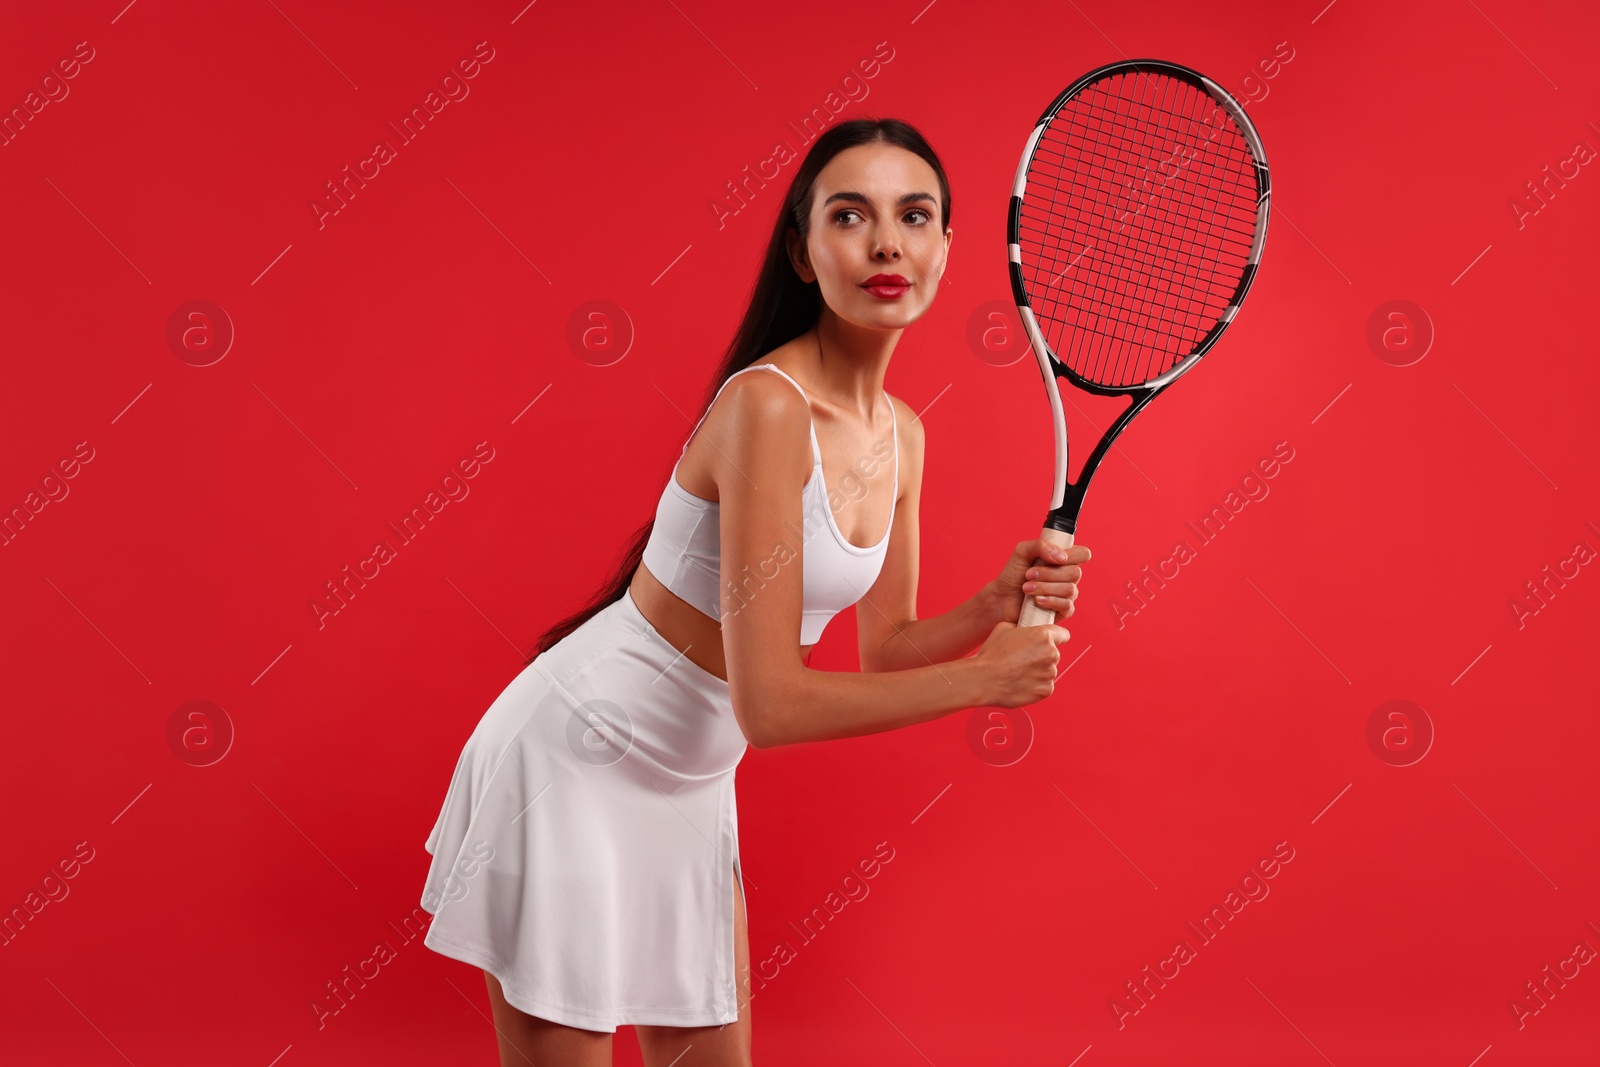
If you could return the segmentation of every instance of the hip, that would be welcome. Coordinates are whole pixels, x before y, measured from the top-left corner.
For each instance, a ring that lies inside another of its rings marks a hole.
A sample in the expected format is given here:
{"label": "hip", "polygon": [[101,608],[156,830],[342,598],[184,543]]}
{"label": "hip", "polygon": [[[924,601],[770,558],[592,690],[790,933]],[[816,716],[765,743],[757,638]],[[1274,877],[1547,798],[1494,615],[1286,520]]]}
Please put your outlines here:
{"label": "hip", "polygon": [[728,683],[682,655],[647,621],[627,591],[533,661],[525,670],[544,683],[529,692],[538,692],[536,713],[539,739],[560,759],[578,768],[614,767],[656,778],[692,780],[731,774],[748,745],[734,713]]}

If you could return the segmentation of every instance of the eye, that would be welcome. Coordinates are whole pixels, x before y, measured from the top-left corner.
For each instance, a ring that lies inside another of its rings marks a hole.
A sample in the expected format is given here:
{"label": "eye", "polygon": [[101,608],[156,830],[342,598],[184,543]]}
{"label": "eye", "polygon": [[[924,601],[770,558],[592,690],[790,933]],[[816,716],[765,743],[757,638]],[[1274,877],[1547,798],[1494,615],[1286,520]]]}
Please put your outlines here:
{"label": "eye", "polygon": [[834,214],[834,222],[842,222],[845,215],[854,215],[859,213],[853,209],[842,209]]}
{"label": "eye", "polygon": [[906,214],[911,215],[919,215],[923,216],[923,222],[917,224],[920,225],[932,220],[931,214],[923,209],[917,208],[913,208]]}

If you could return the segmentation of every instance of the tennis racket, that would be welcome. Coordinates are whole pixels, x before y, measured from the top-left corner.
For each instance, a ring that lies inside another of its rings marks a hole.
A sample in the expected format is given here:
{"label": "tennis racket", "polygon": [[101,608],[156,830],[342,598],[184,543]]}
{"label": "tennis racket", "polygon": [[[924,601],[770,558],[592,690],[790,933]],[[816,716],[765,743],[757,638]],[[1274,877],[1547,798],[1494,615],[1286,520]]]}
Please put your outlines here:
{"label": "tennis racket", "polygon": [[[1257,271],[1268,224],[1269,172],[1260,138],[1239,103],[1211,79],[1187,67],[1156,59],[1111,62],[1084,75],[1055,97],[1028,137],[1009,202],[1008,257],[1013,296],[1049,395],[1055,434],[1054,488],[1041,539],[1065,547],[1072,545],[1087,484],[1113,442],[1136,414],[1202,358],[1234,318]],[[1068,483],[1068,442],[1058,378],[1093,394],[1132,398],[1086,459],[1077,482]],[[1028,596],[1019,615],[1020,626],[1053,624],[1056,614]]]}

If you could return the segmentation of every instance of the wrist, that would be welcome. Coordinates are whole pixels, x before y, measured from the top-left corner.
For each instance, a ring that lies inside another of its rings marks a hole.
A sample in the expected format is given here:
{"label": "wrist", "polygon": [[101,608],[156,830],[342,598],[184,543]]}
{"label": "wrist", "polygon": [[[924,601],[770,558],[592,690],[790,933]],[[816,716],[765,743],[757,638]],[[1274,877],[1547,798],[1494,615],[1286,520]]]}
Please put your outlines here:
{"label": "wrist", "polygon": [[1000,621],[1007,621],[1006,598],[1000,593],[996,580],[991,580],[985,584],[974,598],[987,631]]}
{"label": "wrist", "polygon": [[951,710],[960,711],[989,705],[992,697],[988,668],[976,655],[969,655],[958,660],[952,661],[945,666],[959,670],[959,675],[953,678],[959,705]]}

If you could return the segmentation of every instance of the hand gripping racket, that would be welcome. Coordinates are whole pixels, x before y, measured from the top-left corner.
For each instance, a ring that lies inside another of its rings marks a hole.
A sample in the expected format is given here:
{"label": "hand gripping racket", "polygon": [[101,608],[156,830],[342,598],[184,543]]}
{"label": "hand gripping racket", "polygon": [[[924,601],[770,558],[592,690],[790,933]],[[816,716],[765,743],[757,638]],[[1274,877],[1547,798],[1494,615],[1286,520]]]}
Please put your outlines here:
{"label": "hand gripping racket", "polygon": [[[1013,184],[1007,238],[1013,297],[1049,394],[1056,444],[1054,491],[1041,538],[1070,547],[1089,479],[1127,422],[1210,350],[1237,312],[1256,272],[1267,232],[1269,173],[1260,138],[1239,103],[1211,79],[1176,63],[1141,58],[1111,63],[1083,75],[1050,103],[1028,138]],[[1076,484],[1069,483],[1067,433],[1057,377],[1096,395],[1130,395],[1131,401],[1087,458]],[[1021,626],[1052,624],[1056,615],[1028,596],[1018,619]]]}

